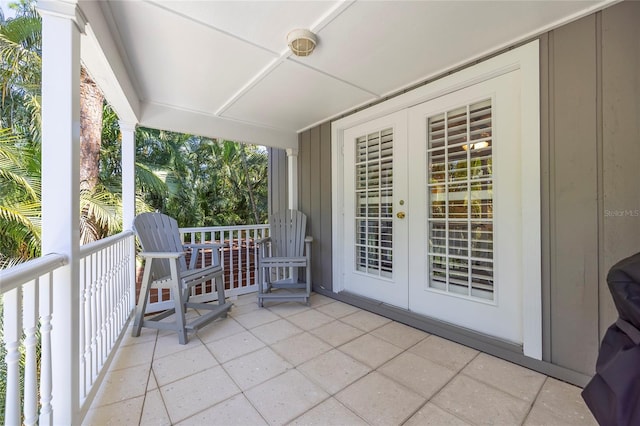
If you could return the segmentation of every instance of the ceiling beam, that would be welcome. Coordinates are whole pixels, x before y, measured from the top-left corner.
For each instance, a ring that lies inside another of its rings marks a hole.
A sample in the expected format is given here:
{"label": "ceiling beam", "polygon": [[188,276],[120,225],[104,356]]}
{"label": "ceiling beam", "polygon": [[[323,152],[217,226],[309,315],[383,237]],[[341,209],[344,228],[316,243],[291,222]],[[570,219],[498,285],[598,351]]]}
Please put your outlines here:
{"label": "ceiling beam", "polygon": [[284,149],[290,148],[297,149],[298,145],[298,137],[295,131],[287,131],[257,126],[250,124],[214,116],[204,113],[175,108],[170,106],[147,102],[142,102],[141,109],[140,125],[147,127],[222,139]]}

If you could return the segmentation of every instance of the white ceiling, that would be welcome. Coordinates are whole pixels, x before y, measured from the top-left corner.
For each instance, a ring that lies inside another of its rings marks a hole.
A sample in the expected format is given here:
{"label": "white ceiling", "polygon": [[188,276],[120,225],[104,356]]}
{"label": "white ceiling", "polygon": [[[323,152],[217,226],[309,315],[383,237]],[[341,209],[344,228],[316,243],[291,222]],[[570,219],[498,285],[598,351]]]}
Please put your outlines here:
{"label": "white ceiling", "polygon": [[[136,122],[147,126],[244,140],[276,146],[293,146],[298,132],[356,107],[379,99],[418,82],[506,47],[610,4],[609,0],[587,1],[255,1],[218,1],[110,0],[99,2],[80,0],[79,4],[89,22],[88,34],[94,43],[83,43],[83,59],[108,96],[124,99]],[[317,33],[319,43],[312,56],[301,58],[291,55],[286,46],[286,34],[294,28],[308,28]],[[113,100],[114,106],[123,105],[123,100]]]}

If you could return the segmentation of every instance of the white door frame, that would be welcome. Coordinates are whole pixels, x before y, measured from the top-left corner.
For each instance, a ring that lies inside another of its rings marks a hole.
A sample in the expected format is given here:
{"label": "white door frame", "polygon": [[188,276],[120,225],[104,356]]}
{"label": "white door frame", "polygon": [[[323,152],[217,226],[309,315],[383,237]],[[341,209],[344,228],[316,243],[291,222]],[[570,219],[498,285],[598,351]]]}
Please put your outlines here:
{"label": "white door frame", "polygon": [[[523,230],[522,240],[523,326],[523,352],[525,356],[542,360],[542,302],[541,277],[540,144],[539,54],[539,44],[537,40],[411,91],[339,120],[332,122],[332,238],[334,242],[342,241],[344,226],[344,190],[343,133],[348,128],[421,103],[509,72],[519,70],[521,79],[521,193],[528,195],[522,198],[522,223],[526,225]],[[332,244],[333,269],[333,292],[344,291],[343,245],[336,243]]]}

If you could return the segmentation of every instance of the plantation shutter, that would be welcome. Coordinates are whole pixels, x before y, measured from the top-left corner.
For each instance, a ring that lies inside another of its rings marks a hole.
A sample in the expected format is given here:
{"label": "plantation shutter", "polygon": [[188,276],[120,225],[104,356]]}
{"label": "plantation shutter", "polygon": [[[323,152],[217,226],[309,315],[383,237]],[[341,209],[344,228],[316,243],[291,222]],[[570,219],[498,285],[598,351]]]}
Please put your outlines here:
{"label": "plantation shutter", "polygon": [[355,200],[356,204],[355,215],[355,248],[356,270],[376,276],[391,277],[392,273],[393,246],[392,237],[393,225],[392,214],[393,192],[393,129],[389,128],[358,137],[355,146],[356,151],[355,160]]}
{"label": "plantation shutter", "polygon": [[492,162],[493,144],[491,99],[482,101],[451,110],[428,118],[427,156],[428,180],[428,250],[429,286],[449,293],[488,300],[494,300],[493,247],[493,175]]}

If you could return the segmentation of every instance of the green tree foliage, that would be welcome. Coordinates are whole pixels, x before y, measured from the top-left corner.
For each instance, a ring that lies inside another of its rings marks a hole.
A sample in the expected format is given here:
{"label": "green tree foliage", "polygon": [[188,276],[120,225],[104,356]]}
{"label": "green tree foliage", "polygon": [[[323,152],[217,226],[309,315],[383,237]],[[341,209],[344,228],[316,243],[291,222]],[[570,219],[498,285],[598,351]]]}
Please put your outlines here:
{"label": "green tree foliage", "polygon": [[[181,227],[232,225],[266,223],[268,191],[267,172],[268,155],[264,148],[258,146],[152,129],[141,128],[136,131],[137,186],[139,192],[150,206],[175,218]],[[145,178],[146,174],[152,174],[160,178],[165,186],[161,187],[157,181]]]}
{"label": "green tree foliage", "polygon": [[0,108],[0,268],[39,255],[40,249],[40,113],[41,27],[40,20],[35,10],[26,3],[16,5],[18,13],[16,19],[0,20],[0,85],[1,91]]}

